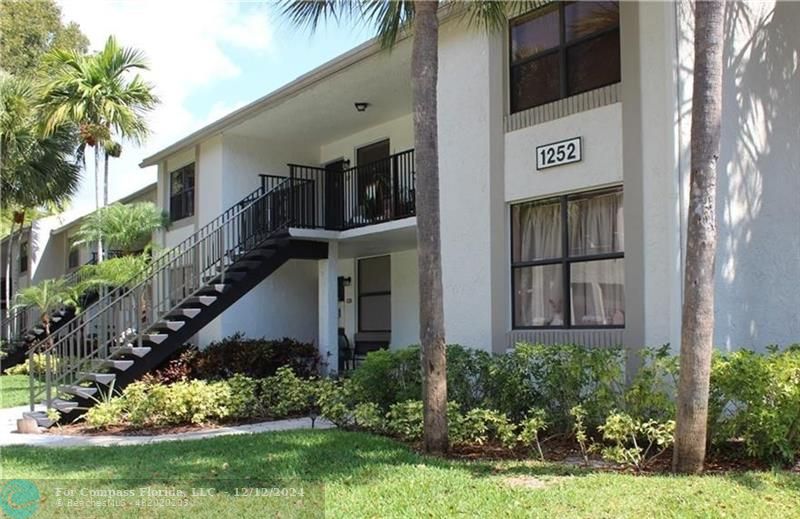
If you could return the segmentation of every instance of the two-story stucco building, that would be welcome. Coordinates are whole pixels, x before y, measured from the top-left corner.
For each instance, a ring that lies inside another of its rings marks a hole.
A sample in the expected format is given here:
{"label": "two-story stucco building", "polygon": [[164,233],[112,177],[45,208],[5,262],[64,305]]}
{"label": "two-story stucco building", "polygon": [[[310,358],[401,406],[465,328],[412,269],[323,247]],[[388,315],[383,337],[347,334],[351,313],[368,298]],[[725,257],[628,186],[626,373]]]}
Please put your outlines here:
{"label": "two-story stucco building", "polygon": [[[490,35],[467,27],[457,16],[444,17],[440,31],[439,136],[444,303],[447,340],[499,352],[522,340],[638,345],[678,344],[685,240],[691,103],[692,15],[687,2],[554,2],[510,21],[505,32]],[[329,243],[327,260],[290,260],[198,333],[200,345],[241,330],[248,335],[285,336],[317,341],[332,356],[338,327],[356,344],[402,346],[418,341],[417,261],[413,207],[413,141],[409,38],[388,53],[370,41],[143,160],[142,166],[158,166],[158,202],[172,213],[172,225],[160,238],[164,247],[175,245],[259,186],[263,174],[308,179],[308,211],[290,227],[290,235]],[[800,76],[798,72],[800,5],[790,2],[730,3],[726,20],[723,129],[719,176],[716,344],[724,348],[794,342],[800,337]]]}

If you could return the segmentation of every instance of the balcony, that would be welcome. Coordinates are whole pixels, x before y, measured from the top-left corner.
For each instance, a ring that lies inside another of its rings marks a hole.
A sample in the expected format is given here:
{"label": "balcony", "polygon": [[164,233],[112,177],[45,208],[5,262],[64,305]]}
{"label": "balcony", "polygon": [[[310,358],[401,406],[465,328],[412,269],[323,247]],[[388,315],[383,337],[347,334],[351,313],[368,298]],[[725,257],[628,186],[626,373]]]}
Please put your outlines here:
{"label": "balcony", "polygon": [[[289,216],[290,227],[341,231],[415,216],[415,187],[414,150],[410,149],[377,161],[346,168],[340,163],[336,166],[323,167],[289,164],[289,181],[286,187],[286,211]],[[262,185],[267,187],[274,177],[262,176]]]}

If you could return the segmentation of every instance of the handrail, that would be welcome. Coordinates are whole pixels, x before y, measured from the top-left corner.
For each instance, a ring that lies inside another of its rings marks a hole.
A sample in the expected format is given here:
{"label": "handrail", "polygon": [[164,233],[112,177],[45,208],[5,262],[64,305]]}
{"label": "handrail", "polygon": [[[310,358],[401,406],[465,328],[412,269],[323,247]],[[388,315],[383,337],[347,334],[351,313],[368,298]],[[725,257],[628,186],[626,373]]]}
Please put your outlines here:
{"label": "handrail", "polygon": [[[29,304],[24,306],[12,306],[9,310],[9,315],[0,322],[0,337],[11,343],[19,343],[23,342],[20,337],[26,328],[32,325],[33,315],[37,309],[36,305]],[[80,274],[80,270],[76,270],[62,277],[66,285],[71,286],[78,282]],[[20,319],[24,313],[28,315],[20,320],[25,324],[18,326],[13,326],[19,323]],[[5,333],[11,328],[11,333],[7,334]]]}
{"label": "handrail", "polygon": [[48,406],[52,400],[52,388],[78,378],[78,373],[93,360],[107,358],[112,347],[117,344],[141,343],[147,332],[185,299],[192,296],[214,276],[220,276],[223,283],[227,269],[236,259],[279,230],[288,226],[288,221],[280,221],[286,215],[279,211],[268,211],[281,202],[286,190],[281,188],[289,181],[284,177],[258,188],[176,246],[163,253],[127,283],[127,288],[102,298],[75,317],[65,326],[36,344],[30,350],[30,362],[33,369],[34,353],[45,356],[45,384],[37,393],[32,368],[30,397],[31,405],[45,392]]}
{"label": "handrail", "polygon": [[[129,278],[122,286],[127,286],[152,270],[154,265],[190,242],[197,239],[197,237],[209,231],[213,226],[217,225],[225,219],[230,217],[233,212],[244,204],[248,204],[267,189],[262,185],[229,208],[185,239],[173,247],[163,252],[156,258],[151,261],[146,267]],[[82,310],[76,317],[96,310],[103,303],[105,298],[102,298],[91,305]],[[131,288],[117,298],[123,297],[132,290]],[[44,339],[33,346],[38,346],[46,341]],[[277,178],[287,178],[285,177],[274,177]]]}

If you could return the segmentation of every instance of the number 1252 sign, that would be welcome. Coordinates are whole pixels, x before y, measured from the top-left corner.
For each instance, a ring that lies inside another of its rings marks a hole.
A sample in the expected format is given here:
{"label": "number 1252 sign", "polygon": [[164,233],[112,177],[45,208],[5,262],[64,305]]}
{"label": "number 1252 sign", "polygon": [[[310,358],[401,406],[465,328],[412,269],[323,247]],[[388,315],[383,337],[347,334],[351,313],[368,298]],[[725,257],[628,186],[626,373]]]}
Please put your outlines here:
{"label": "number 1252 sign", "polygon": [[582,158],[582,141],[581,137],[577,137],[571,139],[543,145],[536,147],[536,169],[540,170],[552,167],[580,161]]}

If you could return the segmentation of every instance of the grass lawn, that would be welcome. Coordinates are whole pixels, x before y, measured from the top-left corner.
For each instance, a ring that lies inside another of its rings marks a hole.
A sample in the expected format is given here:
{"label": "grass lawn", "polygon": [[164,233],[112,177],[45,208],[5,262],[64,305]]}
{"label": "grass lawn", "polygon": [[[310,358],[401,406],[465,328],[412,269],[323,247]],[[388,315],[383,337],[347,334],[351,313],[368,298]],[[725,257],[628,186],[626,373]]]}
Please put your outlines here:
{"label": "grass lawn", "polygon": [[[399,443],[372,435],[334,431],[285,432],[129,447],[52,449],[24,447],[4,447],[0,460],[4,479],[23,478],[35,481],[45,499],[35,517],[155,517],[321,517],[525,517],[756,517],[785,518],[800,517],[800,474],[773,472],[700,477],[640,476],[595,472],[533,462],[476,462],[448,461],[420,456]],[[117,498],[113,512],[106,508],[92,508],[78,501],[82,492],[137,489],[148,485],[154,488],[216,488],[215,495],[190,497],[184,501],[164,499],[161,504],[176,507],[158,508],[158,499],[144,502],[152,508],[137,508],[130,498]],[[238,487],[301,487],[305,495],[288,498],[234,496]],[[75,492],[70,510],[69,492]]]}
{"label": "grass lawn", "polygon": [[29,404],[29,381],[27,375],[2,375],[0,378],[0,408],[7,408]]}

